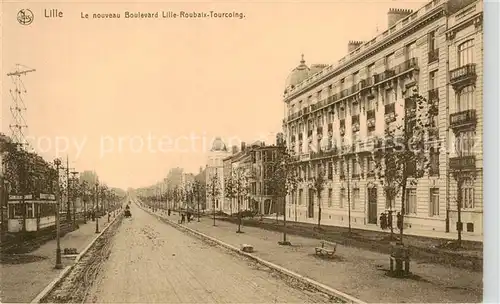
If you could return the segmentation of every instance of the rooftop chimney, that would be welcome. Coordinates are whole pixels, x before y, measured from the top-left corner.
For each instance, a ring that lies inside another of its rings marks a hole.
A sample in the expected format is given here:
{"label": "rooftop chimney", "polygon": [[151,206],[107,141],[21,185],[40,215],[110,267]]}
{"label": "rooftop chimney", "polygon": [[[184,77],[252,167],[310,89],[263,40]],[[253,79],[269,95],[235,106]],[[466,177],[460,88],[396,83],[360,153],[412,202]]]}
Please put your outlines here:
{"label": "rooftop chimney", "polygon": [[245,142],[241,142],[241,152],[245,151],[246,146]]}
{"label": "rooftop chimney", "polygon": [[348,53],[350,53],[360,47],[363,43],[362,41],[349,41],[348,44]]}
{"label": "rooftop chimney", "polygon": [[413,13],[413,10],[407,9],[402,9],[390,8],[388,13],[388,28],[390,28],[400,20],[408,16]]}
{"label": "rooftop chimney", "polygon": [[236,154],[238,151],[238,147],[235,145],[233,145],[232,148],[232,154]]}

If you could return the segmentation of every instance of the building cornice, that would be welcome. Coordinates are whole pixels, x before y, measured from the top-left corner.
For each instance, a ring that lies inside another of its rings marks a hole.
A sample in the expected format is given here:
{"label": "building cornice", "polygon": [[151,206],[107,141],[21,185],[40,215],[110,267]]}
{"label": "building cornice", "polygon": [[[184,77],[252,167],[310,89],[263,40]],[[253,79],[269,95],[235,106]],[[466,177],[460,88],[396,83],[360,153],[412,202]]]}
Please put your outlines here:
{"label": "building cornice", "polygon": [[377,43],[370,48],[361,53],[356,57],[345,63],[337,67],[332,71],[316,81],[305,86],[299,90],[291,94],[284,99],[284,103],[288,103],[300,95],[330,80],[363,61],[386,48],[394,44],[423,27],[429,23],[440,17],[445,16],[446,8],[446,1],[432,10],[420,18],[412,22],[398,31],[390,35],[385,39]]}
{"label": "building cornice", "polygon": [[456,33],[465,28],[471,25],[473,25],[477,28],[482,26],[483,22],[483,12],[481,11],[468,18],[468,19],[455,25],[451,28],[446,31],[445,32],[447,40],[453,40],[455,37]]}

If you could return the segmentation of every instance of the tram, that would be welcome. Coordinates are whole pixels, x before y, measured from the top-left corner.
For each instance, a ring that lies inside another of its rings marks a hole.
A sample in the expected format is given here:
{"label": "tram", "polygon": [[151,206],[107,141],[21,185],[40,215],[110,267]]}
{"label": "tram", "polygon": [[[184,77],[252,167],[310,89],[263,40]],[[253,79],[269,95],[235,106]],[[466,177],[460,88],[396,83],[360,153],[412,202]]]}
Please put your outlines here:
{"label": "tram", "polygon": [[[22,195],[9,195],[8,204],[8,233],[15,233],[23,231],[23,223],[25,226],[25,232],[34,232],[55,226],[56,200],[53,194],[29,194],[24,196],[24,200]],[[24,217],[23,206],[24,206],[26,215]]]}

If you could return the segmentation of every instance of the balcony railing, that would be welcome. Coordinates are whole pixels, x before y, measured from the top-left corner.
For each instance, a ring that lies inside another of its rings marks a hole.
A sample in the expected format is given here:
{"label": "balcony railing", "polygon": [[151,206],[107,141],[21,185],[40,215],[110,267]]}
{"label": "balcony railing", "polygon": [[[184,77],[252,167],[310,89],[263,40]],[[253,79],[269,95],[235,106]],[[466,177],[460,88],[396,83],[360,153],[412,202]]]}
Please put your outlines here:
{"label": "balcony railing", "polygon": [[373,84],[373,79],[374,78],[370,77],[369,78],[361,80],[359,84],[360,90],[363,90],[372,86]]}
{"label": "balcony railing", "polygon": [[459,157],[456,157],[450,158],[450,169],[455,170],[471,170],[475,169],[475,156],[463,156]]}
{"label": "balcony railing", "polygon": [[450,114],[450,127],[455,128],[476,124],[476,110],[472,109],[468,110],[462,111],[456,113]]}
{"label": "balcony railing", "polygon": [[375,75],[374,76],[374,83],[378,83],[388,79],[392,77],[396,74],[394,69],[388,69],[383,72]]}
{"label": "balcony railing", "polygon": [[418,62],[417,58],[411,58],[396,66],[394,69],[395,74],[398,75],[405,72],[418,67]]}
{"label": "balcony railing", "polygon": [[475,70],[476,65],[473,63],[469,64],[467,64],[456,69],[450,71],[450,82],[455,88],[457,87],[461,87],[461,84],[466,83],[471,83],[475,81],[476,75],[476,68]]}
{"label": "balcony railing", "polygon": [[431,63],[438,60],[439,58],[439,49],[437,48],[433,50],[431,50],[428,54],[428,63]]}
{"label": "balcony railing", "polygon": [[334,145],[331,150],[327,151],[318,151],[320,152],[311,153],[311,159],[316,159],[321,158],[332,157],[338,155],[338,150]]}

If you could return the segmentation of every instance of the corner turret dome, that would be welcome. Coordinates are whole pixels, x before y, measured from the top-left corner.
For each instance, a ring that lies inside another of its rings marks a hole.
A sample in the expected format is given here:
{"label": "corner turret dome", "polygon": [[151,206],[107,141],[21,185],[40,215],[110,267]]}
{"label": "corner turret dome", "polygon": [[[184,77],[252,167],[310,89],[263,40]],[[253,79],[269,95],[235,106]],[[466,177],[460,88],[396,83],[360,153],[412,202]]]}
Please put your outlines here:
{"label": "corner turret dome", "polygon": [[213,152],[218,151],[222,151],[227,152],[227,148],[226,146],[220,137],[216,137],[214,141],[213,142],[211,151]]}
{"label": "corner turret dome", "polygon": [[291,86],[295,86],[307,78],[310,74],[310,68],[305,64],[304,55],[302,55],[302,58],[299,65],[291,71],[291,72],[287,78],[285,86],[287,88]]}

